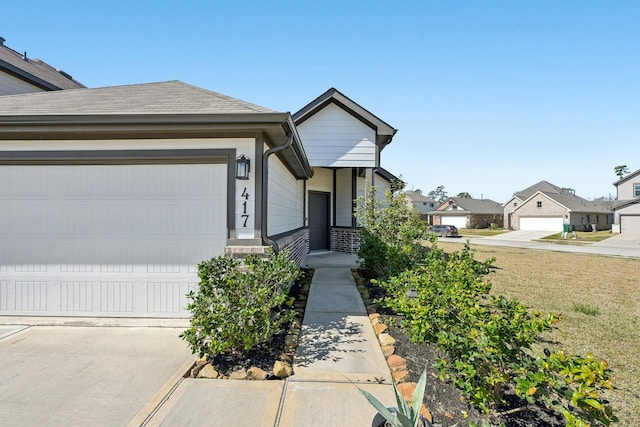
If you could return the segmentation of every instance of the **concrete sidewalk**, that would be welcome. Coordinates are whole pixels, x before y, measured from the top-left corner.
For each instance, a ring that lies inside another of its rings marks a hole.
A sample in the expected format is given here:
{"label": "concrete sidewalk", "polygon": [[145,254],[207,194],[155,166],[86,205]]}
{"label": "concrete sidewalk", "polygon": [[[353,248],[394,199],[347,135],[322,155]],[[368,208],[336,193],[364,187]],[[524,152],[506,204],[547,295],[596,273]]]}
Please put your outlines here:
{"label": "concrete sidewalk", "polygon": [[352,382],[373,394],[390,407],[395,404],[390,373],[360,296],[351,275],[351,268],[356,266],[354,256],[332,253],[310,254],[305,262],[307,266],[316,268],[305,312],[299,344],[294,360],[294,375],[283,381],[248,381],[183,379],[146,425],[153,426],[185,426],[190,425],[209,426],[341,426],[370,425],[376,411],[357,390]]}

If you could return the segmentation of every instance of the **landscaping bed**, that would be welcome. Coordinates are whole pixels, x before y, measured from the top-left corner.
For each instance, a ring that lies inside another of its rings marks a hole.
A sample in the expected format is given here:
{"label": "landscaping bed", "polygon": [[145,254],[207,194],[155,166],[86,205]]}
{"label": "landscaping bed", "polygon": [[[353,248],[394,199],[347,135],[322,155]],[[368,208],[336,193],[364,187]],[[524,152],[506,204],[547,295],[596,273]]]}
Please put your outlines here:
{"label": "landscaping bed", "polygon": [[373,300],[384,295],[381,290],[364,279],[354,271],[355,280],[365,284],[367,292],[363,293],[363,298],[369,310],[380,313],[382,322],[387,325],[389,334],[395,339],[395,354],[406,360],[410,374],[407,382],[416,382],[425,368],[427,372],[427,384],[423,402],[433,416],[434,426],[448,427],[472,425],[485,426],[498,426],[503,425],[511,427],[560,427],[565,425],[562,415],[548,410],[541,405],[529,404],[525,401],[516,397],[513,393],[506,393],[508,403],[486,414],[471,406],[460,390],[455,385],[441,380],[435,367],[439,354],[435,345],[414,343],[399,325],[402,319],[387,309],[378,307]]}
{"label": "landscaping bed", "polygon": [[288,293],[289,298],[293,298],[292,308],[296,311],[295,318],[274,334],[271,340],[260,344],[250,350],[241,352],[235,351],[229,351],[221,353],[209,358],[205,357],[198,360],[190,372],[190,377],[222,379],[257,380],[276,380],[285,378],[291,374],[291,367],[297,344],[311,282],[314,273],[314,269],[303,269],[301,277],[293,284]]}

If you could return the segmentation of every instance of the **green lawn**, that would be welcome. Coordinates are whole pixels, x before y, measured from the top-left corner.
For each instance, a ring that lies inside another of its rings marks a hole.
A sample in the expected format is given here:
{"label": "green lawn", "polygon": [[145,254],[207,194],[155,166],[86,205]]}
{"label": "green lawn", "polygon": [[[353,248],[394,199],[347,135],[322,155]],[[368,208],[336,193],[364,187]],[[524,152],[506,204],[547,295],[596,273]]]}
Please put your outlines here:
{"label": "green lawn", "polygon": [[502,234],[507,232],[511,230],[505,229],[495,229],[488,228],[484,229],[459,229],[459,235],[466,237],[491,236]]}
{"label": "green lawn", "polygon": [[558,233],[547,236],[540,239],[540,240],[551,241],[554,243],[579,244],[589,242],[598,242],[606,239],[612,236],[609,230],[602,230],[604,231],[589,232],[585,232],[577,231],[576,234],[577,238],[573,239],[572,233],[568,233],[566,238],[561,237],[562,233]]}

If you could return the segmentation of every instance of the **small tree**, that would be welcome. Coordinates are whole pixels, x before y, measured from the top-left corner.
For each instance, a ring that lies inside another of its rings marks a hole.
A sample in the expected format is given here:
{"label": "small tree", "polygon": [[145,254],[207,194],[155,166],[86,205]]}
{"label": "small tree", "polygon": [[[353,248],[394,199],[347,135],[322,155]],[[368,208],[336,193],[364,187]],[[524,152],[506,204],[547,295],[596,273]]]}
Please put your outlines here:
{"label": "small tree", "polygon": [[620,166],[615,166],[614,169],[615,174],[621,179],[627,174],[629,173],[629,169],[628,169],[627,165],[618,165]]}
{"label": "small tree", "polygon": [[439,202],[440,203],[442,203],[447,200],[448,196],[447,191],[446,193],[445,188],[442,184],[436,188],[436,189],[429,192],[428,195],[431,198]]}
{"label": "small tree", "polygon": [[456,197],[460,198],[471,199],[472,197],[472,195],[470,193],[466,192],[459,192]]}
{"label": "small tree", "polygon": [[368,196],[357,201],[356,218],[362,227],[362,241],[358,254],[363,259],[362,266],[363,270],[371,277],[385,278],[399,273],[412,267],[423,259],[426,249],[424,244],[429,238],[427,226],[420,218],[417,212],[410,208],[400,186],[392,186],[392,189],[386,190],[383,201],[377,197],[375,187],[371,187],[367,192]]}

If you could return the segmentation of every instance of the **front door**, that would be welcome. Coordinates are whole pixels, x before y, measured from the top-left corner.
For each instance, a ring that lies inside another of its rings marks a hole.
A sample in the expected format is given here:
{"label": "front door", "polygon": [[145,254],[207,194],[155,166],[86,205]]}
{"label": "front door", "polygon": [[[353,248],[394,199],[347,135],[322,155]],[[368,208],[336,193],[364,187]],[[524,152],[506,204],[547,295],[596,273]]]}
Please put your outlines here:
{"label": "front door", "polygon": [[308,208],[309,212],[310,242],[310,251],[329,250],[329,208],[330,204],[329,193],[313,192],[309,192],[309,204]]}

